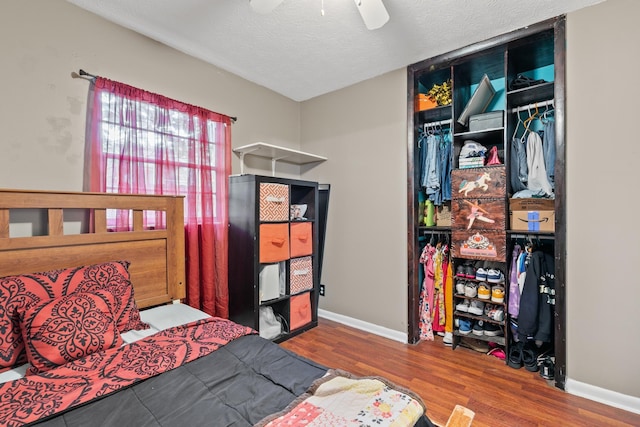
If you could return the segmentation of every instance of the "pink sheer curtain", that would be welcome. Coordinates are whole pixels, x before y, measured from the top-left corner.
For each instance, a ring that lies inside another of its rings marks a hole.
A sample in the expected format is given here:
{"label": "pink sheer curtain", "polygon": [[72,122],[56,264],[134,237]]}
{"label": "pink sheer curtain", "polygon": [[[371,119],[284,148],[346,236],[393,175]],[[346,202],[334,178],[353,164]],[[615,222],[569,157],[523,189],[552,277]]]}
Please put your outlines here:
{"label": "pink sheer curtain", "polygon": [[[228,210],[227,205],[228,183],[227,179],[231,169],[231,121],[229,117],[97,76],[91,85],[88,117],[85,162],[85,191],[148,194],[185,195],[185,212],[187,304],[215,316],[228,318],[227,245]],[[125,228],[130,226],[130,212],[108,212],[108,222],[111,227]],[[145,227],[164,227],[162,216],[145,217]]]}

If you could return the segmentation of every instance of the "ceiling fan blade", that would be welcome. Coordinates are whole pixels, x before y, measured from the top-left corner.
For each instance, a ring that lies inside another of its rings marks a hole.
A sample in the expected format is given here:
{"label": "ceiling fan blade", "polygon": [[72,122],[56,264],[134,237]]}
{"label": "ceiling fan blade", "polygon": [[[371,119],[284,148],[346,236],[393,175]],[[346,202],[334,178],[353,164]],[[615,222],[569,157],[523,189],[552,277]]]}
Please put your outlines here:
{"label": "ceiling fan blade", "polygon": [[365,24],[368,30],[373,30],[382,27],[389,19],[389,15],[382,1],[383,0],[354,0]]}
{"label": "ceiling fan blade", "polygon": [[250,0],[250,5],[254,11],[258,13],[265,14],[270,13],[285,0]]}

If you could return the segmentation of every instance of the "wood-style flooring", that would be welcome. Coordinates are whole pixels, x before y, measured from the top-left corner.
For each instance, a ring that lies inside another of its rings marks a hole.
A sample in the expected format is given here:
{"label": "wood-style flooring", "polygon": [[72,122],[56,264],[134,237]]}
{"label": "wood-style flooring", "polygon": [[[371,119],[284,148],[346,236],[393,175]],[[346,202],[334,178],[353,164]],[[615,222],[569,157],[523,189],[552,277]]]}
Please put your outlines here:
{"label": "wood-style flooring", "polygon": [[419,394],[427,406],[427,414],[434,423],[444,426],[456,403],[476,412],[472,427],[573,426],[640,426],[640,414],[636,414],[569,394],[550,385],[536,373],[521,369],[510,368],[500,359],[459,346],[454,350],[443,345],[441,338],[437,336],[434,342],[421,342],[415,345],[404,344],[324,319],[320,319],[319,326],[284,342],[282,346],[328,367],[343,369],[357,375],[380,375]]}

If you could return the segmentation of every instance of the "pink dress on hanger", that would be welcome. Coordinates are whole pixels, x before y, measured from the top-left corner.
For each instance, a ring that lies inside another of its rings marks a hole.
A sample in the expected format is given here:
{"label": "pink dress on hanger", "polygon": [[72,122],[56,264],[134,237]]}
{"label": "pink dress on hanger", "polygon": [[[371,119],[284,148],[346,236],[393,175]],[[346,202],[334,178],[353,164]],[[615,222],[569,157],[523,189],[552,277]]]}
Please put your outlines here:
{"label": "pink dress on hanger", "polygon": [[420,297],[419,327],[420,331],[420,339],[433,341],[434,339],[431,317],[431,310],[433,306],[434,292],[434,260],[435,248],[431,244],[427,244],[422,251],[419,262],[423,264],[424,276]]}

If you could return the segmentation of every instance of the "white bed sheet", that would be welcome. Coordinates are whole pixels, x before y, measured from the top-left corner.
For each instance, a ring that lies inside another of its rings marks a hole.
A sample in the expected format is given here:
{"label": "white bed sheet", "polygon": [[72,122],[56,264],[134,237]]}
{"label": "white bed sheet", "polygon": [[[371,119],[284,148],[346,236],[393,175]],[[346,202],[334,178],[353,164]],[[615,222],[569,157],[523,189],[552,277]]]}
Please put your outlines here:
{"label": "white bed sheet", "polygon": [[[137,331],[138,330],[129,331],[121,335],[126,345],[165,329],[175,326],[181,325],[210,317],[208,314],[187,305],[178,303],[145,309],[140,311],[141,320],[149,324],[150,329]],[[1,373],[0,374],[0,383],[10,381],[24,377],[26,372],[30,365],[26,364]]]}

